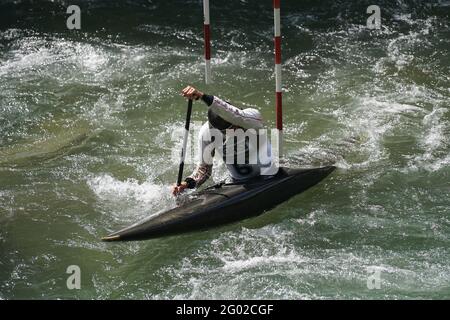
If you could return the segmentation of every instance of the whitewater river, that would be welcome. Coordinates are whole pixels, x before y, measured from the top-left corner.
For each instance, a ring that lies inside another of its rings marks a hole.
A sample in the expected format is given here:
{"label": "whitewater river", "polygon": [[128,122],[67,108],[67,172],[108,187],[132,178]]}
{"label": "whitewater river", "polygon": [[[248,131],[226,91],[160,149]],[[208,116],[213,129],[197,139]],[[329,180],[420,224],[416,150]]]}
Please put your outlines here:
{"label": "whitewater river", "polygon": [[[186,103],[178,92],[189,83],[244,107],[259,107],[269,128],[275,127],[273,58],[273,14],[271,1],[211,1],[213,85],[204,85],[201,1],[79,1],[82,13],[81,31],[66,29],[67,1],[0,1],[0,298],[173,299],[236,299],[241,298],[288,299],[369,299],[450,298],[450,4],[428,1],[377,1],[381,9],[381,30],[371,30],[366,27],[368,1],[301,1],[282,1],[284,120],[285,153],[287,165],[308,167],[333,164],[339,168],[319,185],[258,218],[208,231],[142,242],[102,243],[100,237],[174,205],[169,186],[176,181],[177,165],[171,158],[181,145],[177,129],[184,125]],[[68,266],[77,265],[81,271],[81,289],[69,290],[66,285]],[[194,103],[193,122],[206,120],[206,106]],[[226,178],[225,167],[218,160],[213,177],[216,182]]]}

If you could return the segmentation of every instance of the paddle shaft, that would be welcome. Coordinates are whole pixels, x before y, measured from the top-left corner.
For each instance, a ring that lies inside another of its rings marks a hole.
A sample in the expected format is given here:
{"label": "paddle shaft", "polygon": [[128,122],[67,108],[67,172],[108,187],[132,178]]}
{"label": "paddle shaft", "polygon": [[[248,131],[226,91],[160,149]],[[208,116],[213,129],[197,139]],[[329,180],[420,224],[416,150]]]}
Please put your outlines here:
{"label": "paddle shaft", "polygon": [[186,150],[189,132],[191,114],[192,112],[192,108],[193,100],[189,98],[188,102],[188,106],[185,125],[185,129],[183,145],[181,152],[180,162],[178,176],[177,182],[177,186],[181,185],[183,173]]}

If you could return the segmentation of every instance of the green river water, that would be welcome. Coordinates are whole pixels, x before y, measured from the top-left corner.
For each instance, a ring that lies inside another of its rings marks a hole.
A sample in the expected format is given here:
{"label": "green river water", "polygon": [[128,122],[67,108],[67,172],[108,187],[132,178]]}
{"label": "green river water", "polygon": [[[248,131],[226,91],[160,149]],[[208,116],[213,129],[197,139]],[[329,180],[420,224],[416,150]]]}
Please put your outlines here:
{"label": "green river water", "polygon": [[[181,140],[172,136],[184,123],[186,103],[178,92],[188,84],[241,105],[257,107],[263,114],[268,128],[274,127],[273,16],[271,1],[211,1],[213,85],[203,84],[202,1],[78,1],[82,11],[82,30],[66,30],[67,1],[0,1],[0,299],[247,299],[449,299],[450,291],[450,5],[445,3],[414,1],[379,1],[383,23],[380,30],[369,30],[366,25],[368,1],[282,1],[284,120],[285,159],[288,165],[309,167],[333,164],[339,169],[317,186],[257,218],[208,231],[141,242],[103,243],[99,238],[156,212],[176,205],[169,188],[176,181],[177,165],[170,157],[179,151]],[[66,268],[75,264],[81,269],[81,290],[68,290]],[[193,122],[206,120],[206,107],[200,103],[194,103]],[[216,182],[226,178],[225,167],[218,160],[213,177]],[[377,276],[378,288],[367,286],[372,276]]]}

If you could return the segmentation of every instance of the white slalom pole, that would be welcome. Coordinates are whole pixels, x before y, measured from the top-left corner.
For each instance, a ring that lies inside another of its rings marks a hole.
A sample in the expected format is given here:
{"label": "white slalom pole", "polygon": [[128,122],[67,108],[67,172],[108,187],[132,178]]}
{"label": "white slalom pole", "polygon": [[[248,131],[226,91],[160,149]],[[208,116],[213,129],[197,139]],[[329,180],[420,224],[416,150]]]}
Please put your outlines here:
{"label": "white slalom pole", "polygon": [[204,47],[205,69],[205,80],[206,84],[212,83],[211,82],[211,57],[210,34],[210,13],[209,0],[203,0],[204,22]]}
{"label": "white slalom pole", "polygon": [[280,10],[280,0],[273,0],[274,18],[274,35],[275,57],[275,67],[276,89],[276,127],[279,134],[278,139],[279,152],[279,156],[282,157],[282,132],[283,128],[282,119],[282,98],[281,63],[281,33]]}

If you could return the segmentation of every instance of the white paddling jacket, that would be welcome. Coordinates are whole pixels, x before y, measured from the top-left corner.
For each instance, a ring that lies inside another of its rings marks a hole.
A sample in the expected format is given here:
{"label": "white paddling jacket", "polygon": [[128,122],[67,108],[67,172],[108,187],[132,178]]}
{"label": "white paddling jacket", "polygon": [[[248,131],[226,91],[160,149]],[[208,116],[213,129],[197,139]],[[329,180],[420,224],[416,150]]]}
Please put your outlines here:
{"label": "white paddling jacket", "polygon": [[209,95],[203,95],[202,99],[208,106],[208,122],[204,123],[200,131],[198,140],[200,155],[199,163],[193,173],[185,179],[189,188],[196,188],[203,184],[211,175],[213,165],[211,161],[216,151],[224,161],[231,176],[234,181],[241,181],[261,175],[262,168],[272,167],[271,145],[268,139],[267,135],[261,135],[259,130],[263,128],[263,123],[261,115],[259,111],[252,108],[240,109],[225,101],[217,97]]}

